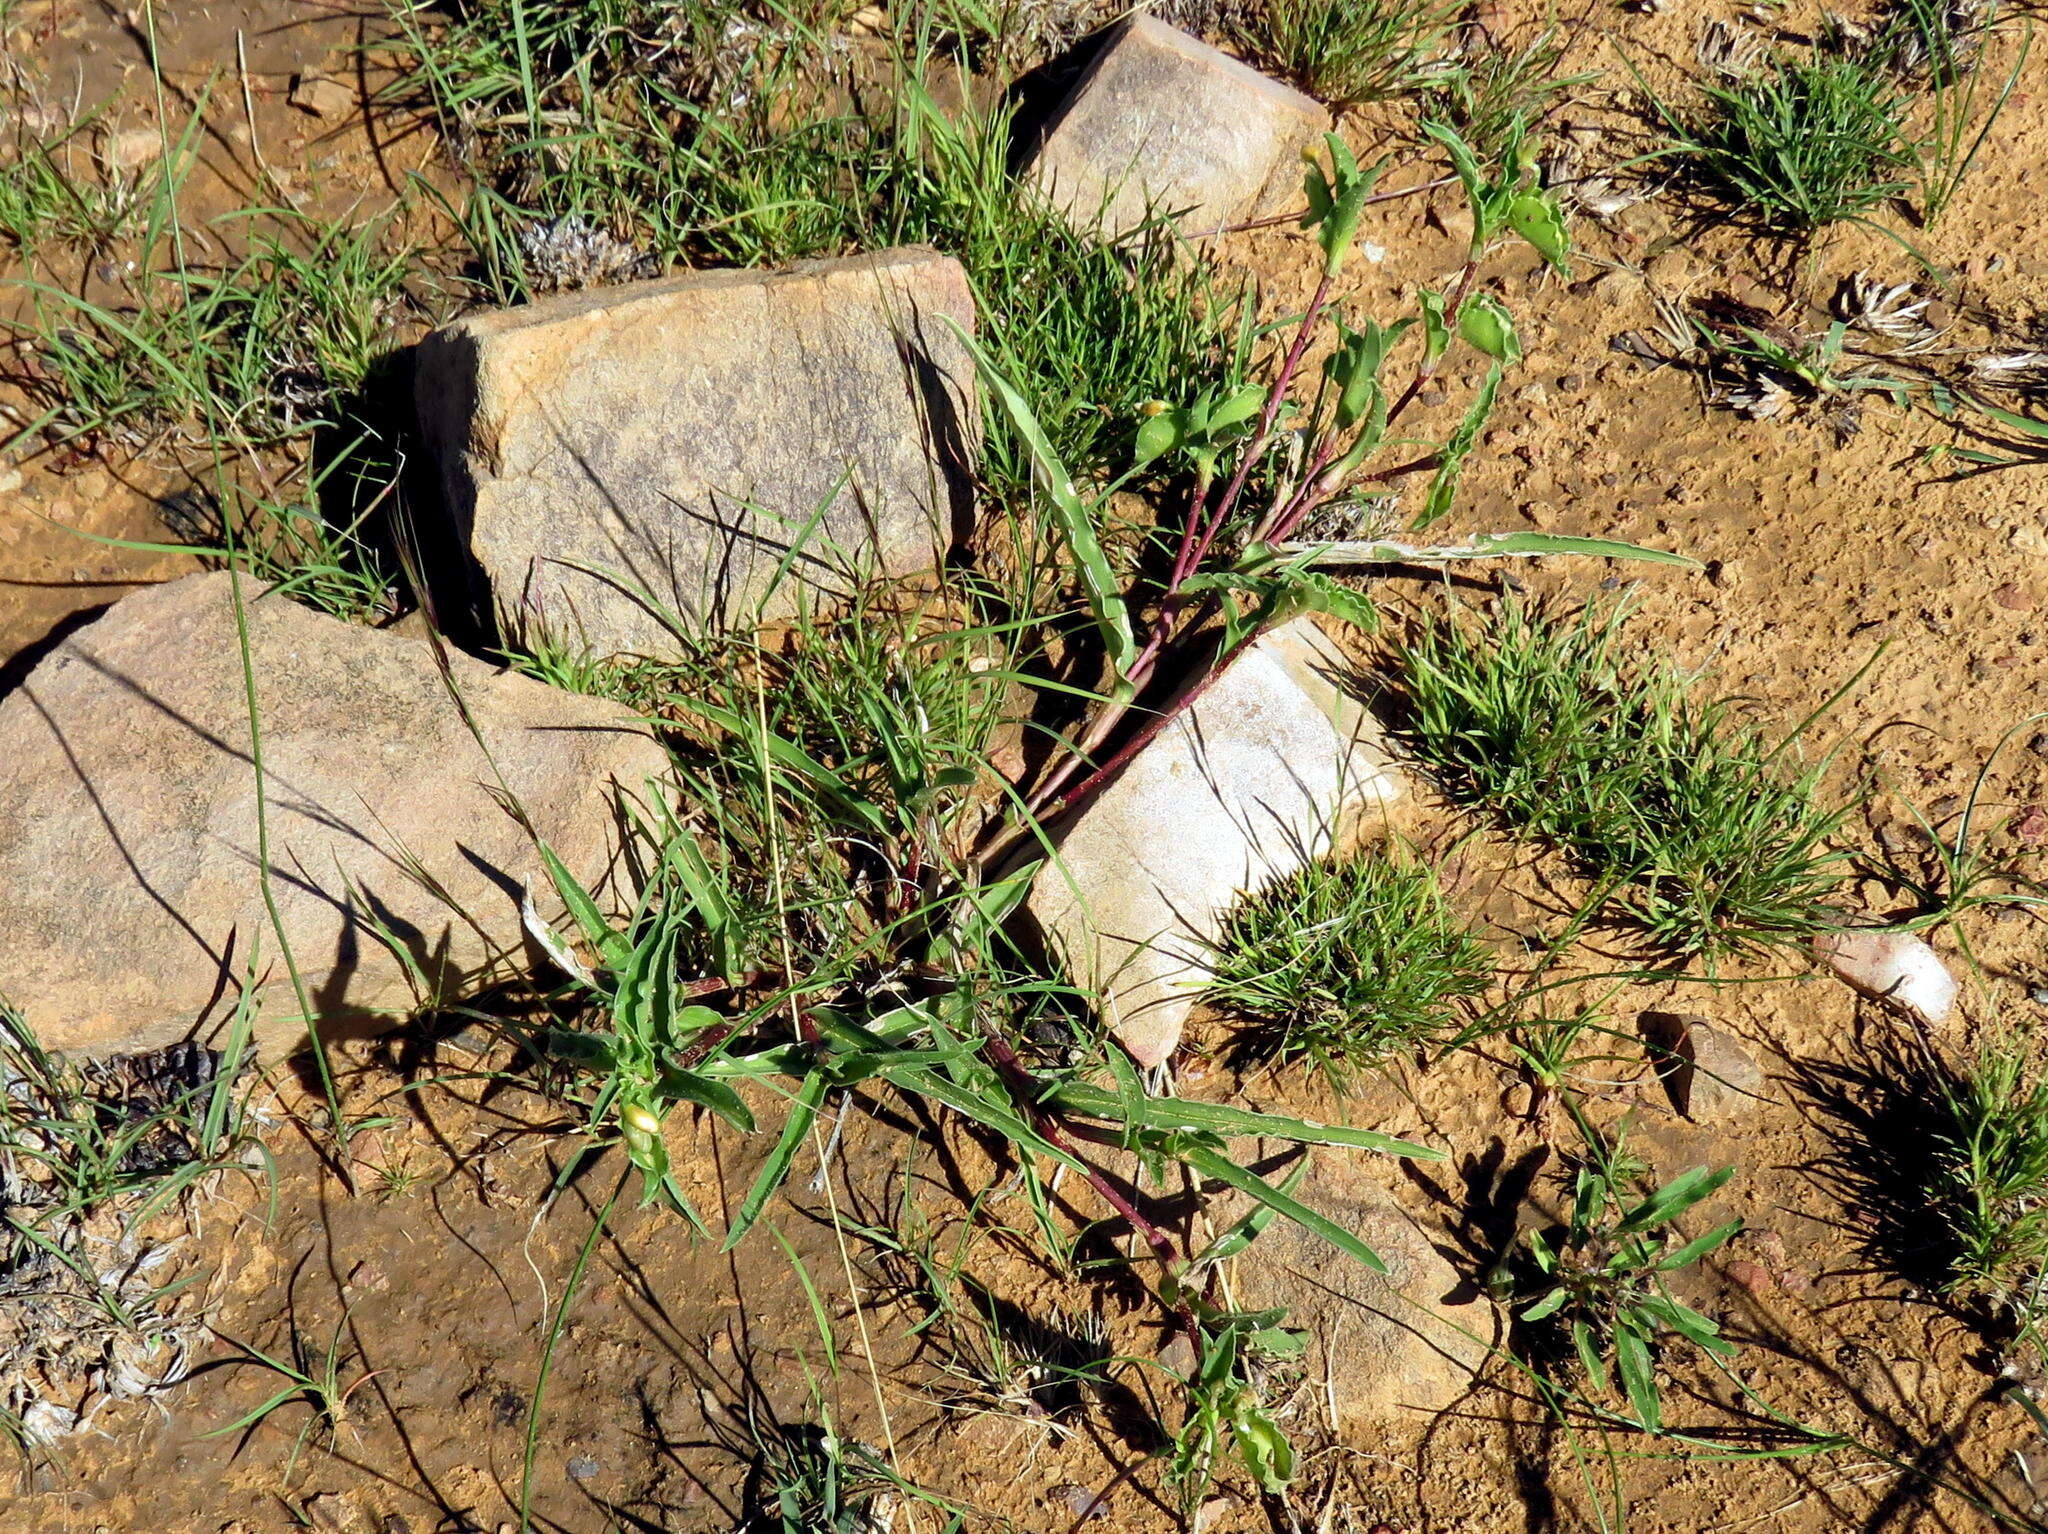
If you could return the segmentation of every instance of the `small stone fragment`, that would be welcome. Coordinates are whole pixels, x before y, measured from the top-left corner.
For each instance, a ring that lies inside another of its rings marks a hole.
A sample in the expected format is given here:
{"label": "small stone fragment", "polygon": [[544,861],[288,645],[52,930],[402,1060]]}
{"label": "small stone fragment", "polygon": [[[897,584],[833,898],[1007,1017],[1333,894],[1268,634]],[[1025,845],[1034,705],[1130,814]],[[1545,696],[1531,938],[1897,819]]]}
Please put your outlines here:
{"label": "small stone fragment", "polygon": [[1184,234],[1194,239],[1267,214],[1297,194],[1301,173],[1300,153],[1330,129],[1330,115],[1320,104],[1155,17],[1139,14],[1119,24],[1060,106],[1024,174],[1080,230],[1120,238],[1158,215],[1175,215]]}
{"label": "small stone fragment", "polygon": [[1654,1062],[1677,1111],[1695,1122],[1705,1124],[1725,1122],[1754,1105],[1766,1086],[1761,1070],[1737,1040],[1699,1015],[1653,1011],[1642,1014],[1639,1027],[1656,1052]]}
{"label": "small stone fragment", "polygon": [[439,464],[446,503],[506,629],[531,640],[536,630],[598,654],[673,655],[681,644],[665,614],[693,624],[750,618],[773,591],[766,616],[786,615],[808,591],[841,592],[862,575],[904,574],[927,567],[968,530],[972,515],[970,464],[980,417],[971,358],[945,321],[972,327],[973,299],[961,266],[929,249],[907,248],[768,271],[717,270],[575,292],[458,321],[420,343],[415,390],[423,436]]}
{"label": "small stone fragment", "polygon": [[1957,983],[1933,949],[1915,934],[1878,929],[1866,929],[1820,936],[1813,945],[1817,954],[1843,980],[1866,997],[1896,1004],[1929,1025],[1940,1023],[1949,1015],[1957,994]]}
{"label": "small stone fragment", "polygon": [[1123,1047],[1147,1067],[1171,1056],[1194,1000],[1213,976],[1208,960],[1224,919],[1241,894],[1298,870],[1329,847],[1334,828],[1348,809],[1394,801],[1402,789],[1377,726],[1343,687],[1346,663],[1309,619],[1302,617],[1265,635],[1236,659],[1225,674],[1055,832],[1056,853],[1035,878],[1027,908],[1077,985],[1099,997],[1103,1020]]}
{"label": "small stone fragment", "polygon": [[104,140],[103,157],[108,167],[119,172],[133,171],[158,160],[163,153],[164,135],[157,127],[134,127],[113,132]]}
{"label": "small stone fragment", "polygon": [[357,98],[354,90],[343,81],[325,75],[309,73],[301,75],[295,83],[288,99],[290,106],[319,119],[336,119],[346,117],[354,110]]}
{"label": "small stone fragment", "polygon": [[1774,1291],[1777,1286],[1769,1271],[1760,1264],[1744,1259],[1729,1261],[1726,1267],[1727,1276],[1756,1298],[1764,1298]]}
{"label": "small stone fragment", "polygon": [[2028,804],[2012,821],[2012,833],[2027,846],[2037,846],[2048,840],[2048,810],[2037,804]]}

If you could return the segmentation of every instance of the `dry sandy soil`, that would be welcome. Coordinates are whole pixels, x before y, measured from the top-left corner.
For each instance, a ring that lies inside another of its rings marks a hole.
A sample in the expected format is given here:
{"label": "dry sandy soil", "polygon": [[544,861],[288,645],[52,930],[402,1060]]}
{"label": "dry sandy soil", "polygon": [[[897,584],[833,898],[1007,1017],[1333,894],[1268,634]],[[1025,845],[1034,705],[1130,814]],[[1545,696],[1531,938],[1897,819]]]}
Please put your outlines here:
{"label": "dry sandy soil", "polygon": [[[1532,588],[1574,595],[1635,582],[1638,637],[1788,726],[1877,657],[1815,731],[1837,754],[1832,790],[1877,789],[1842,835],[1863,853],[1913,845],[1908,801],[1950,825],[1977,771],[2005,735],[2040,707],[2048,611],[2048,467],[1953,479],[1922,451],[1956,435],[1933,417],[1876,403],[1846,443],[1816,414],[1762,422],[1707,407],[1693,378],[1614,350],[1613,337],[1652,324],[1651,296],[1724,293],[1808,325],[1846,272],[1916,276],[1897,244],[1852,230],[1795,257],[1666,199],[1576,231],[1584,247],[1569,282],[1510,251],[1486,273],[1521,320],[1527,353],[1473,463],[1460,517],[1465,526],[1612,535],[1686,551],[1703,572],[1565,566],[1517,573]],[[1309,1451],[1296,1502],[1303,1528],[1484,1533],[1597,1527],[1588,1487],[1617,1482],[1641,1531],[1988,1528],[1988,1514],[1910,1465],[2019,1520],[2048,1516],[2048,1445],[1999,1387],[1992,1350],[1907,1267],[1924,1087],[1903,1071],[1897,1023],[1822,975],[1753,972],[1755,984],[1628,986],[1606,1006],[1623,1023],[1655,1005],[1710,1014],[1764,1064],[1769,1098],[1728,1128],[1698,1128],[1673,1114],[1638,1049],[1620,1040],[1584,1083],[1599,1122],[1635,1122],[1634,1146],[1666,1175],[1701,1161],[1741,1168],[1709,1212],[1749,1222],[1687,1296],[1724,1320],[1748,1402],[1717,1376],[1680,1366],[1668,1387],[1672,1420],[1737,1443],[1783,1443],[1769,1412],[1858,1442],[1822,1455],[1740,1460],[1554,1422],[1503,1360],[1451,1412],[1343,1443],[1322,1432],[1313,1381],[1295,1394],[1287,1417]],[[193,1378],[153,1401],[117,1404],[0,1493],[0,1527],[26,1531],[493,1530],[516,1524],[528,1409],[550,1324],[615,1173],[603,1166],[542,1207],[572,1141],[548,1101],[478,1074],[510,1058],[411,1035],[343,1054],[349,1103],[393,1121],[356,1142],[353,1192],[291,1121],[317,1100],[304,1081],[282,1080],[271,1128],[275,1184],[229,1181],[196,1208],[174,1270],[195,1274],[220,1339],[338,1354],[349,1403],[340,1426],[295,1444],[308,1412],[295,1402],[249,1432],[207,1436],[266,1399],[280,1381],[208,1339]],[[753,1433],[828,1417],[843,1435],[892,1449],[909,1477],[1022,1530],[1073,1528],[1098,1493],[1101,1528],[1172,1528],[1179,1516],[1156,1489],[1156,1374],[1136,1368],[1065,1423],[951,1410],[871,1247],[841,1248],[835,1224],[941,1220],[1005,1175],[970,1137],[876,1101],[849,1109],[827,1179],[807,1156],[775,1227],[730,1256],[662,1213],[620,1207],[595,1245],[554,1356],[533,1463],[536,1528],[731,1529],[745,1504]],[[1420,1167],[1362,1158],[1351,1174],[1428,1223],[1453,1264],[1476,1278],[1524,1218],[1558,1207],[1554,1124],[1504,1057],[1483,1047],[1367,1083],[1341,1105],[1290,1072],[1240,1081],[1209,1051],[1225,1030],[1205,1024],[1181,1059],[1182,1091],[1352,1120],[1449,1147],[1450,1160]],[[251,144],[320,197],[346,198],[426,161],[432,145],[311,119],[284,104],[289,76],[357,35],[327,11],[255,0],[169,15],[164,74],[183,91],[246,47],[252,118],[231,88],[209,160],[228,189]],[[117,551],[75,533],[158,539],[155,471],[132,460],[28,460],[7,471],[0,511],[0,657],[32,648],[71,613],[177,568],[177,556]],[[2037,59],[1951,211],[1914,241],[1954,282],[1959,344],[2022,332],[2048,308],[2048,76]],[[1454,893],[1515,963],[1523,933],[1554,928],[1571,897],[1542,859],[1435,813],[1414,829],[1441,852]],[[8,47],[146,123],[148,76],[133,28],[98,7],[39,0],[11,12]],[[1955,1057],[1981,1032],[2036,1028],[2048,960],[2035,919],[1981,910],[1962,923],[1979,962],[1939,1043]],[[1050,1273],[999,1233],[983,1233],[967,1260],[1003,1301],[1039,1315],[1100,1316],[1118,1352],[1156,1351],[1151,1315],[1123,1285]],[[1386,257],[1355,267],[1356,303],[1382,313],[1458,264],[1455,205],[1445,195],[1382,204],[1364,234]],[[1698,17],[1591,12],[1567,66],[1602,70],[1562,116],[1592,126],[1624,123],[1617,41],[1651,75],[1689,54]],[[1991,768],[1986,799],[1995,844],[2038,873],[2048,744],[2024,727]],[[673,1120],[699,1206],[721,1216],[763,1148]],[[1313,248],[1290,230],[1239,236],[1225,259],[1259,275],[1276,311],[1306,293]],[[1210,1534],[1288,1525],[1257,1498],[1229,1489],[1203,1514]],[[1391,578],[1382,593],[1394,608],[1435,599],[1430,581]],[[1447,431],[1466,395],[1454,377],[1429,427]],[[1897,898],[1872,880],[1855,887],[1870,914]],[[1363,149],[1382,131],[1370,113],[1346,126]],[[897,1528],[937,1528],[932,1512],[904,1508]],[[1028,1223],[1014,1197],[992,1206],[998,1223]],[[829,1352],[800,1273],[832,1321]],[[1105,1213],[1069,1189],[1077,1225]]]}

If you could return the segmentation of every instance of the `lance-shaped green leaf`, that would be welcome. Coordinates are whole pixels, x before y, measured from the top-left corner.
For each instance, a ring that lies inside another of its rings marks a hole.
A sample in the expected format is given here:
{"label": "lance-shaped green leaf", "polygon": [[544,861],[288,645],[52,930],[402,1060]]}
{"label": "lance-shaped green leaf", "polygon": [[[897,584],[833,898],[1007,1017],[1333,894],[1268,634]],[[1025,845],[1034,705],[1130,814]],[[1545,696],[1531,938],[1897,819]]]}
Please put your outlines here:
{"label": "lance-shaped green leaf", "polygon": [[1426,498],[1424,508],[1412,524],[1416,530],[1426,528],[1442,518],[1451,509],[1464,462],[1476,445],[1479,435],[1491,413],[1503,375],[1502,365],[1497,361],[1492,366],[1461,423],[1440,453],[1437,469]]}
{"label": "lance-shaped green leaf", "polygon": [[1034,474],[1052,504],[1061,532],[1075,561],[1091,613],[1118,677],[1125,677],[1138,651],[1121,585],[1098,539],[1092,515],[1029,405],[970,333],[950,316],[941,316],[970,354],[985,385],[995,395],[1033,462]]}
{"label": "lance-shaped green leaf", "polygon": [[1431,545],[1384,539],[1313,544],[1293,542],[1276,545],[1275,553],[1317,566],[1358,566],[1382,563],[1432,564],[1484,559],[1525,558],[1566,555],[1633,560],[1699,569],[1699,562],[1685,555],[1614,540],[1537,532],[1512,532],[1480,535],[1455,543]]}

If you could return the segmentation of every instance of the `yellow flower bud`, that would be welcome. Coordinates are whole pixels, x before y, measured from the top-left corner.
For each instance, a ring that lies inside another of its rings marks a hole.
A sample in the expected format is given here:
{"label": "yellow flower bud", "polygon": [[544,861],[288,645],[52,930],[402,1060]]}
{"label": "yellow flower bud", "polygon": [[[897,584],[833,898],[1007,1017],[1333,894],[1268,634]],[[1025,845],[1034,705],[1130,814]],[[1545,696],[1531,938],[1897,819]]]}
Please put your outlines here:
{"label": "yellow flower bud", "polygon": [[621,1119],[628,1128],[650,1135],[658,1134],[661,1127],[661,1119],[647,1108],[637,1103],[628,1103],[621,1107]]}

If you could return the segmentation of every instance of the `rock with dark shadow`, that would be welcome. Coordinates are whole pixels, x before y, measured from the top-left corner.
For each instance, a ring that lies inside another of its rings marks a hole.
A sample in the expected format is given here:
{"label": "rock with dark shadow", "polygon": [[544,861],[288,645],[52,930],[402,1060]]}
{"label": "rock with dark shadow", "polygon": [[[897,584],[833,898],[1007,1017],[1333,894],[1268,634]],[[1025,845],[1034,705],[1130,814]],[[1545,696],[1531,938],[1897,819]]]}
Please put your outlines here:
{"label": "rock with dark shadow", "polygon": [[807,593],[837,594],[864,576],[926,569],[971,528],[970,471],[979,418],[972,358],[945,321],[973,326],[972,294],[961,266],[929,249],[911,247],[766,271],[719,270],[593,289],[467,317],[427,337],[418,349],[414,388],[423,436],[437,464],[446,504],[504,630],[530,642],[538,633],[594,654],[674,654],[678,629],[786,614]]}

